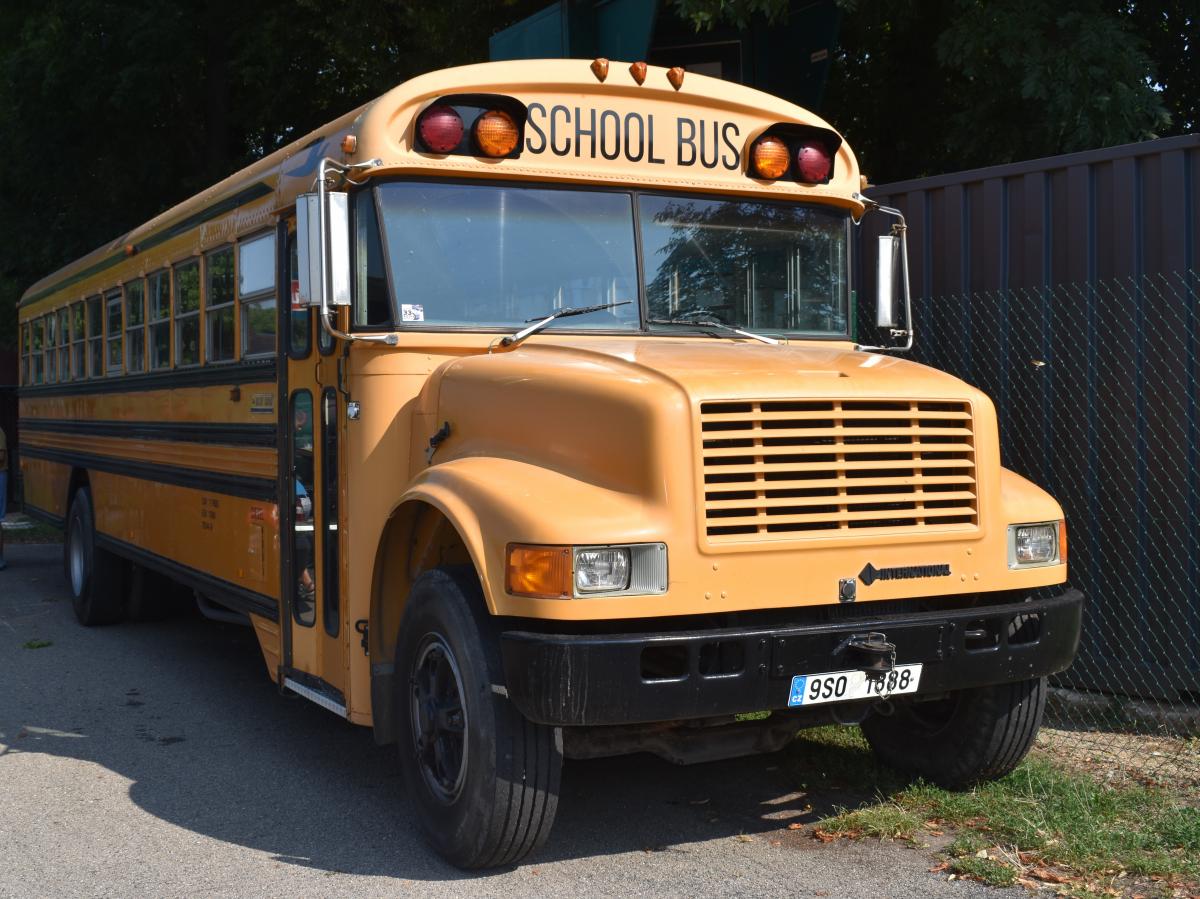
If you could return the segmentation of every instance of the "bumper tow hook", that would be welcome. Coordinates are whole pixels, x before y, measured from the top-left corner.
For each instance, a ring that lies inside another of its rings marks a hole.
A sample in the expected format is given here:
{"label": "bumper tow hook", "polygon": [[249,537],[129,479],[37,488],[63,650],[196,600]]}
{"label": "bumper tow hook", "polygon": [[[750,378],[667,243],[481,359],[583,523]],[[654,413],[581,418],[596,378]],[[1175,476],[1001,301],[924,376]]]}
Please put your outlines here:
{"label": "bumper tow hook", "polygon": [[834,651],[834,656],[840,656],[843,652],[847,652],[852,663],[860,670],[864,671],[869,676],[880,676],[894,670],[896,663],[896,646],[887,640],[886,634],[879,632],[871,632],[866,634],[855,634],[846,638]]}

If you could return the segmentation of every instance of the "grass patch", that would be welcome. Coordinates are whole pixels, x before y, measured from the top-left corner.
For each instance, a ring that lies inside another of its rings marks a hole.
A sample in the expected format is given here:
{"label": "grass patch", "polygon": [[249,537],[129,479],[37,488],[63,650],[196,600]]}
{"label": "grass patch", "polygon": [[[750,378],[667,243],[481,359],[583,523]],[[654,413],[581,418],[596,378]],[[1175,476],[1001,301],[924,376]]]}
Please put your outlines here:
{"label": "grass patch", "polygon": [[1086,773],[1072,770],[1035,752],[1007,777],[965,792],[950,792],[923,782],[907,783],[875,762],[858,728],[824,728],[802,733],[793,756],[806,787],[825,786],[865,790],[870,797],[817,823],[819,832],[850,836],[918,840],[926,833],[953,832],[946,871],[998,885],[1010,884],[1031,872],[1034,879],[1063,870],[1083,880],[1126,873],[1130,877],[1162,878],[1191,883],[1200,882],[1200,808],[1188,806],[1168,790],[1136,784],[1102,784]]}
{"label": "grass patch", "polygon": [[53,645],[52,641],[38,639],[34,639],[25,642],[22,648],[33,650],[49,647]]}
{"label": "grass patch", "polygon": [[5,529],[4,534],[5,545],[61,543],[63,539],[63,533],[61,529],[40,520],[33,520],[29,527]]}

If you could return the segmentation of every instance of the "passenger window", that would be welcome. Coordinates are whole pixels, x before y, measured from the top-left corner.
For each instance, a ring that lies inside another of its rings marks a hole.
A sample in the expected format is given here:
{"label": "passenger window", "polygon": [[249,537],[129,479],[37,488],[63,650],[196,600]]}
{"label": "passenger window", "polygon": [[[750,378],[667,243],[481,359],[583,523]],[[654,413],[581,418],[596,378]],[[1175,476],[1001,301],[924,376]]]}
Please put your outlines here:
{"label": "passenger window", "polygon": [[171,363],[170,328],[170,282],[169,273],[165,270],[151,274],[148,279],[149,319],[148,327],[150,367],[153,370],[168,369]]}
{"label": "passenger window", "polygon": [[238,292],[241,303],[242,341],[242,356],[270,356],[276,351],[277,313],[275,283],[275,238],[273,234],[268,234],[240,243],[238,247]]}
{"label": "passenger window", "polygon": [[60,381],[67,381],[71,379],[69,322],[69,309],[65,307],[58,312],[58,335],[59,339],[58,360],[58,376]]}
{"label": "passenger window", "polygon": [[292,498],[294,521],[292,536],[293,616],[300,625],[311,626],[315,621],[315,610],[314,493],[313,410],[312,394],[307,390],[299,390],[292,394],[291,406],[292,438],[291,442]]}
{"label": "passenger window", "polygon": [[354,323],[358,326],[385,328],[392,326],[391,306],[387,288],[386,274],[373,190],[362,190],[355,196],[356,260],[354,290]]}
{"label": "passenger window", "polygon": [[139,279],[125,285],[126,362],[126,370],[130,373],[139,373],[145,371],[145,288],[143,280]]}
{"label": "passenger window", "polygon": [[88,377],[98,377],[102,375],[104,370],[104,354],[103,309],[101,296],[94,296],[86,300],[89,366]]}
{"label": "passenger window", "polygon": [[32,327],[31,350],[31,366],[32,384],[44,384],[44,365],[43,350],[44,322],[39,319],[33,322]]}
{"label": "passenger window", "polygon": [[54,383],[57,379],[56,375],[57,367],[57,313],[52,313],[44,319],[46,329],[45,336],[45,357],[46,383]]}
{"label": "passenger window", "polygon": [[107,350],[105,372],[109,375],[120,375],[123,368],[123,331],[122,298],[120,291],[115,291],[105,295],[105,309]]}
{"label": "passenger window", "polygon": [[323,554],[323,578],[324,628],[330,636],[337,637],[339,630],[339,597],[340,577],[338,533],[338,398],[336,389],[329,387],[322,392],[322,412],[321,429],[322,435],[323,513],[322,518],[324,527]]}
{"label": "passenger window", "polygon": [[312,314],[310,309],[294,305],[298,287],[299,270],[298,255],[295,232],[288,234],[289,277],[290,281],[288,294],[290,307],[289,316],[290,325],[289,329],[288,344],[289,356],[294,359],[304,359],[311,353]]}
{"label": "passenger window", "polygon": [[188,262],[175,268],[174,273],[175,319],[175,367],[193,366],[200,364],[200,283],[198,262]]}
{"label": "passenger window", "polygon": [[77,302],[70,307],[71,334],[70,332],[73,376],[76,379],[83,379],[87,377],[86,359],[86,335],[85,306],[83,302]]}
{"label": "passenger window", "polygon": [[232,247],[219,250],[206,256],[206,308],[207,329],[206,352],[208,362],[232,361],[235,357],[234,264]]}
{"label": "passenger window", "polygon": [[21,355],[22,359],[21,368],[21,384],[27,386],[32,384],[32,379],[30,359],[30,335],[31,327],[29,323],[25,323],[21,329]]}

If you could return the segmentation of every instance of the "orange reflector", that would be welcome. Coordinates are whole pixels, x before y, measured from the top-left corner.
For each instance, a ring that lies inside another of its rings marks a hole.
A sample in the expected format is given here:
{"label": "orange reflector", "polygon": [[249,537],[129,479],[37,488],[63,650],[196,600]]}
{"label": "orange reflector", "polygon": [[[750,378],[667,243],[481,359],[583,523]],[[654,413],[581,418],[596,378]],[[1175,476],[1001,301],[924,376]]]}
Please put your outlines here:
{"label": "orange reflector", "polygon": [[1059,560],[1061,564],[1066,564],[1068,555],[1067,524],[1065,519],[1059,520]]}
{"label": "orange reflector", "polygon": [[480,149],[485,155],[493,157],[502,157],[510,155],[516,147],[518,139],[518,129],[512,117],[506,112],[499,110],[490,110],[480,115],[474,126],[475,139]]}
{"label": "orange reflector", "polygon": [[779,138],[768,135],[757,140],[753,145],[751,151],[751,163],[752,173],[764,179],[773,180],[780,178],[787,172],[790,162],[790,155],[789,150],[785,142]]}
{"label": "orange reflector", "polygon": [[571,548],[567,546],[548,546],[509,544],[506,578],[506,588],[510,594],[545,598],[569,598],[572,594],[572,565]]}

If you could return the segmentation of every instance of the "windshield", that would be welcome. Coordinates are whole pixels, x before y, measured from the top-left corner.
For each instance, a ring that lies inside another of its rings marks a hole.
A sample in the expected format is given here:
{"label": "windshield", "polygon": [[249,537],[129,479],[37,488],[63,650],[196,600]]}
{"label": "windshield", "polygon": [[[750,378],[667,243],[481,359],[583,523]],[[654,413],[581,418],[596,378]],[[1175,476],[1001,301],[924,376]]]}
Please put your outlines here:
{"label": "windshield", "polygon": [[638,285],[632,206],[630,194],[440,183],[394,182],[380,185],[379,194],[398,325],[511,327],[564,308],[636,301],[623,306],[551,323],[572,328],[638,329]]}
{"label": "windshield", "polygon": [[662,327],[662,322],[714,320],[752,330],[803,332],[809,334],[845,334],[847,322],[847,216],[811,206],[753,201],[654,196],[641,196],[640,207],[647,304],[651,328]]}
{"label": "windshield", "polygon": [[[553,321],[550,328],[682,332],[716,322],[752,330],[820,336],[844,336],[848,326],[847,242],[849,218],[845,213],[791,203],[461,183],[387,182],[376,188],[395,324],[399,327],[513,328],[563,309],[634,301],[630,304]],[[643,271],[639,270],[636,237],[640,236]]]}

